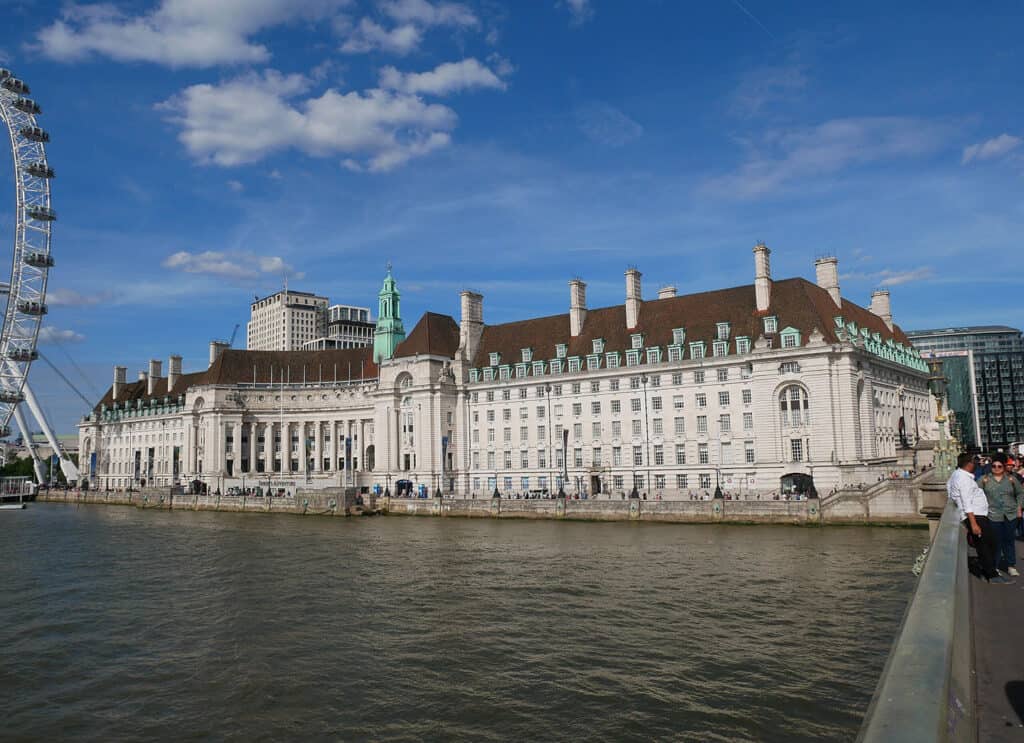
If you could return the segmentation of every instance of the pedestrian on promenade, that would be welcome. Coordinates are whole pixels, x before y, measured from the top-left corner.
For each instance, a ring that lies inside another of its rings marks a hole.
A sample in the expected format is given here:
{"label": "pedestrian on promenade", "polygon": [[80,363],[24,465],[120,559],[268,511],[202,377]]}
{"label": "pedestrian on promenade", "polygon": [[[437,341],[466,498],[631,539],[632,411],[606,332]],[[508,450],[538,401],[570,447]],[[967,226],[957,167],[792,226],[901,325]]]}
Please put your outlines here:
{"label": "pedestrian on promenade", "polygon": [[988,502],[984,492],[974,480],[975,461],[971,455],[963,453],[958,457],[958,467],[947,481],[947,494],[957,507],[957,517],[968,530],[968,537],[977,552],[983,575],[989,582],[1003,584],[1012,582],[1000,575],[996,569],[995,558],[997,545],[996,536],[988,517]]}
{"label": "pedestrian on promenade", "polygon": [[997,536],[996,567],[1012,576],[1019,575],[1016,567],[1016,549],[1015,540],[1018,520],[1021,516],[1024,505],[1024,489],[1012,475],[1006,473],[1005,454],[996,454],[991,461],[991,474],[983,476],[980,483],[988,502],[988,515]]}

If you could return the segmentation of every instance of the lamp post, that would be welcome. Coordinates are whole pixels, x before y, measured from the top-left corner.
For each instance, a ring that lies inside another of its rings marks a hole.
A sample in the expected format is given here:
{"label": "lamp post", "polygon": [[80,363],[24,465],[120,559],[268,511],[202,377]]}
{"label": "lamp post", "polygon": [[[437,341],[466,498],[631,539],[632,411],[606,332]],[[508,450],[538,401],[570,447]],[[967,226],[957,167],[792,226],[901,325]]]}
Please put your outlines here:
{"label": "lamp post", "polygon": [[939,441],[935,451],[934,461],[936,478],[943,481],[947,480],[952,473],[955,466],[955,459],[958,448],[954,439],[947,436],[946,427],[946,419],[943,408],[943,401],[946,391],[946,380],[943,374],[943,363],[941,359],[933,357],[928,360],[930,375],[928,381],[929,390],[936,400],[937,412],[935,420],[938,425]]}
{"label": "lamp post", "polygon": [[720,467],[716,465],[714,468],[716,475],[716,486],[714,494],[714,499],[724,499],[724,495],[721,489],[720,484]]}
{"label": "lamp post", "polygon": [[905,407],[905,399],[906,397],[905,386],[901,384],[898,388],[898,397],[900,404],[900,410],[901,414],[898,424],[898,429],[901,449],[908,449],[909,446],[906,434]]}

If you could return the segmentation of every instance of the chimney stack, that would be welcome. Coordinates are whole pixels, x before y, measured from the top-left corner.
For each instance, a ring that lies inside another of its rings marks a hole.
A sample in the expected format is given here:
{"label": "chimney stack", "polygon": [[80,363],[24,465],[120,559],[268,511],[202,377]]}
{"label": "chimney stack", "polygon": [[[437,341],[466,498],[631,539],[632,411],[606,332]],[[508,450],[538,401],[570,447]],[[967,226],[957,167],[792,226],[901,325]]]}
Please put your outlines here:
{"label": "chimney stack", "polygon": [[764,243],[759,241],[755,246],[753,250],[755,258],[755,284],[756,306],[758,312],[765,312],[769,309],[771,300],[771,287],[772,283],[770,269],[770,250]]}
{"label": "chimney stack", "polygon": [[229,348],[228,342],[215,340],[210,342],[209,347],[209,365],[211,368],[223,351]]}
{"label": "chimney stack", "polygon": [[126,366],[114,366],[114,373],[112,391],[112,398],[115,402],[120,397],[126,384]]}
{"label": "chimney stack", "polygon": [[586,285],[580,278],[575,278],[569,282],[570,290],[570,328],[572,337],[576,337],[580,335],[585,321],[587,312],[586,305]]}
{"label": "chimney stack", "polygon": [[827,291],[837,307],[841,307],[841,301],[838,271],[838,261],[836,257],[823,257],[815,260],[816,280],[817,285]]}
{"label": "chimney stack", "polygon": [[625,304],[626,312],[626,323],[627,329],[632,329],[638,326],[640,308],[642,303],[641,288],[641,273],[635,268],[630,268],[625,272],[626,286],[626,300]]}
{"label": "chimney stack", "polygon": [[870,311],[874,314],[882,319],[890,331],[893,329],[890,294],[889,290],[877,290],[872,293],[871,300]]}
{"label": "chimney stack", "polygon": [[677,296],[677,287],[670,285],[661,288],[658,292],[658,299],[672,298]]}
{"label": "chimney stack", "polygon": [[156,385],[160,378],[162,369],[162,362],[158,360],[150,360],[149,365],[147,393],[151,397],[155,391]]}
{"label": "chimney stack", "polygon": [[168,363],[168,374],[167,376],[168,390],[169,395],[177,383],[181,375],[182,357],[179,355],[170,355]]}
{"label": "chimney stack", "polygon": [[471,363],[477,352],[483,329],[483,295],[471,291],[465,290],[460,293],[461,305],[460,332],[460,344],[459,349],[463,359]]}
{"label": "chimney stack", "polygon": [[138,373],[138,381],[147,381],[148,377],[147,372],[144,370],[140,370]]}

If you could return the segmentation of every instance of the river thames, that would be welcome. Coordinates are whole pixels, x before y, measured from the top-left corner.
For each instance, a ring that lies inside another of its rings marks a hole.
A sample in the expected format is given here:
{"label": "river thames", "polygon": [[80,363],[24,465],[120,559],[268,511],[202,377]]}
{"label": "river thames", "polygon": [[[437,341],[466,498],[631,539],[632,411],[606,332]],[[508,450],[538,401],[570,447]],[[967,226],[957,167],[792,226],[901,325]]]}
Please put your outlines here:
{"label": "river thames", "polygon": [[0,602],[0,679],[6,717],[0,738],[139,740],[598,740],[790,741],[854,739],[915,581],[909,569],[927,541],[926,530],[541,522],[390,517],[345,519],[243,514],[141,511],[128,507],[32,504],[26,511],[0,514],[0,547],[5,567]]}

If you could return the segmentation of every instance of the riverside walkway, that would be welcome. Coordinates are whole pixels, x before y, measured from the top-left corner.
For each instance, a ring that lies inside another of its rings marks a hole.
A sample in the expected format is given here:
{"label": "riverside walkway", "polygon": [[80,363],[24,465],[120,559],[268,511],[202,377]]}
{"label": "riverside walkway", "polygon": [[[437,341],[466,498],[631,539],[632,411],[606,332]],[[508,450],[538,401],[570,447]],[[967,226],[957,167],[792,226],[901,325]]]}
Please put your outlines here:
{"label": "riverside walkway", "polygon": [[[1024,629],[1024,575],[1014,579],[1013,585],[993,585],[976,578],[970,578],[971,616],[973,628],[976,705],[978,724],[978,740],[987,742],[1024,741],[1024,639],[1021,634]],[[1024,569],[1024,544],[1017,541],[1018,565]]]}

